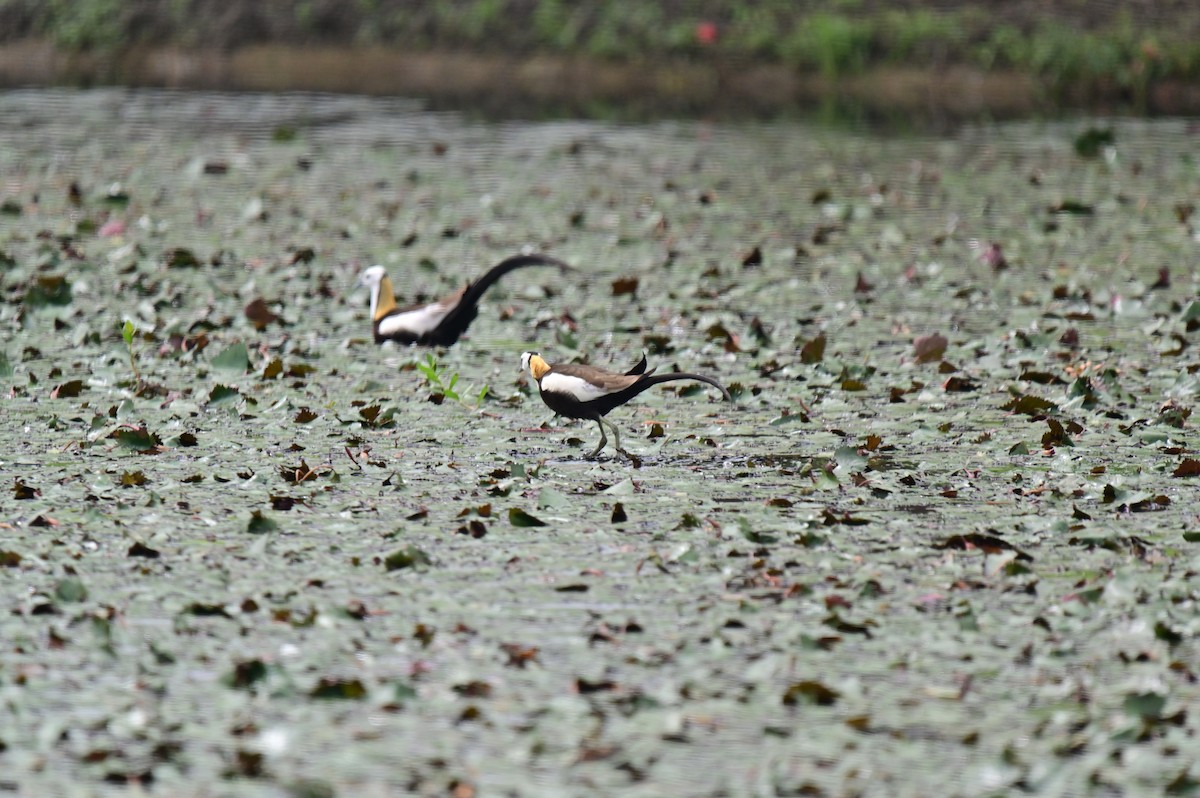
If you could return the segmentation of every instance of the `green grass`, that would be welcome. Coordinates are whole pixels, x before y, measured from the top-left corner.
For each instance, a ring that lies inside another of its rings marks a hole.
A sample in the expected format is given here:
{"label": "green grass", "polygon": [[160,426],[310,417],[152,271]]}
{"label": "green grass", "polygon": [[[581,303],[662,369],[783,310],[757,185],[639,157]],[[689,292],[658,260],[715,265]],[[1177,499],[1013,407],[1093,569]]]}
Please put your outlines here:
{"label": "green grass", "polygon": [[[412,49],[447,48],[530,55],[542,52],[615,60],[693,59],[777,63],[836,79],[876,68],[965,66],[1030,73],[1054,89],[1107,85],[1138,94],[1159,78],[1193,79],[1200,75],[1200,13],[1183,4],[1154,18],[1137,17],[1122,9],[1080,4],[998,16],[989,4],[963,0],[957,4],[895,9],[884,3],[850,0],[835,3],[711,0],[646,3],[634,2],[576,3],[565,0],[359,0],[342,8],[345,45],[374,44]],[[0,40],[43,35],[68,52],[118,52],[129,45],[144,44],[145,30],[166,31],[155,42],[222,49],[227,43],[328,41],[317,2],[296,0],[253,11],[260,23],[248,41],[243,14],[199,15],[188,0],[175,0],[137,15],[121,0],[0,0],[0,13],[16,22],[0,32]],[[697,25],[715,23],[718,34],[714,41],[700,41]]]}

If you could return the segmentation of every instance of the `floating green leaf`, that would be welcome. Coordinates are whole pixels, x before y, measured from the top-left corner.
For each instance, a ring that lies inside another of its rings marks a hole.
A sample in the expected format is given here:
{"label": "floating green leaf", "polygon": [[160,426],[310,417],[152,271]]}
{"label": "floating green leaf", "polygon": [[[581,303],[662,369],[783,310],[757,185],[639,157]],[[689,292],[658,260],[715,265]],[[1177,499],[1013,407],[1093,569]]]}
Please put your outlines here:
{"label": "floating green leaf", "polygon": [[70,304],[73,297],[70,283],[63,276],[42,276],[36,278],[26,291],[23,302],[27,307],[35,308],[64,306]]}
{"label": "floating green leaf", "polygon": [[1074,141],[1074,148],[1077,154],[1086,158],[1095,158],[1104,147],[1112,146],[1115,142],[1115,134],[1113,128],[1109,127],[1104,128],[1090,127],[1078,135]]}
{"label": "floating green leaf", "polygon": [[519,508],[510,508],[508,515],[509,520],[512,525],[518,527],[538,527],[547,526],[546,522],[533,516]]}
{"label": "floating green leaf", "polygon": [[208,397],[208,404],[211,406],[217,406],[228,403],[237,399],[240,395],[240,391],[235,387],[222,384],[217,384],[210,391]]}
{"label": "floating green leaf", "polygon": [[277,522],[258,510],[252,512],[246,531],[252,534],[263,534],[277,531],[279,527]]}
{"label": "floating green leaf", "polygon": [[246,345],[240,342],[231,345],[215,356],[210,362],[213,369],[221,371],[242,374],[246,372],[249,367],[249,357]]}
{"label": "floating green leaf", "polygon": [[227,686],[236,689],[248,689],[265,678],[268,673],[268,665],[262,660],[258,658],[236,662],[233,669],[226,677],[225,682]]}
{"label": "floating green leaf", "polygon": [[168,268],[196,268],[201,265],[200,261],[190,249],[180,247],[169,249],[164,255],[164,262]]}
{"label": "floating green leaf", "polygon": [[412,545],[408,545],[386,556],[384,560],[384,566],[387,571],[425,567],[431,565],[432,561],[426,552]]}
{"label": "floating green leaf", "polygon": [[88,596],[87,588],[79,578],[74,576],[61,578],[55,586],[55,597],[60,601],[64,603],[78,603],[86,600]]}
{"label": "floating green leaf", "polygon": [[1126,695],[1122,707],[1126,713],[1136,716],[1144,720],[1151,721],[1157,720],[1162,717],[1162,712],[1166,705],[1166,696],[1156,693],[1133,693]]}
{"label": "floating green leaf", "polygon": [[552,488],[546,487],[539,490],[537,505],[539,509],[548,509],[556,511],[565,510],[570,507],[571,503],[566,495]]}
{"label": "floating green leaf", "polygon": [[154,453],[162,444],[161,438],[142,427],[120,427],[108,436],[117,441],[119,447],[145,453]]}

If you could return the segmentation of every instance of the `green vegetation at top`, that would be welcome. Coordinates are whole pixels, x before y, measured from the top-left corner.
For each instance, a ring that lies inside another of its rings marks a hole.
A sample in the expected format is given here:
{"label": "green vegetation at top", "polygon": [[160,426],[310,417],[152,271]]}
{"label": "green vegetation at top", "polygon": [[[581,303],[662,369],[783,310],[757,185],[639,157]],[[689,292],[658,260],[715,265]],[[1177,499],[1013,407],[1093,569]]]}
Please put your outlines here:
{"label": "green vegetation at top", "polygon": [[548,53],[621,60],[692,58],[778,63],[836,78],[880,66],[963,67],[1025,71],[1057,87],[1098,85],[1139,91],[1156,79],[1200,76],[1200,9],[1185,0],[1165,0],[1133,13],[1128,3],[1085,3],[1005,4],[1002,12],[984,0],[913,1],[845,0],[830,2],[779,0],[691,0],[587,2],[560,0],[292,0],[267,4],[249,0],[0,0],[0,42],[32,37],[48,38],[66,50],[118,51],[133,46],[169,44],[192,48],[234,49],[245,45],[269,43],[402,47],[409,50],[467,49],[478,52],[527,54]]}

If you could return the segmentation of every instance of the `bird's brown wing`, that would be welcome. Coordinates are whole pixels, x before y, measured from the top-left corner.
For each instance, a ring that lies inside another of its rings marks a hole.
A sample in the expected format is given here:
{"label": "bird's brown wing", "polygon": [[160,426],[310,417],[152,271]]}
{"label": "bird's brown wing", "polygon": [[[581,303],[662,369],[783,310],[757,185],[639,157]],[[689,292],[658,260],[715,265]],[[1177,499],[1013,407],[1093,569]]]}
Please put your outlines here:
{"label": "bird's brown wing", "polygon": [[471,286],[471,282],[467,282],[458,290],[453,293],[446,296],[437,302],[444,308],[451,308],[458,304],[467,290]]}
{"label": "bird's brown wing", "polygon": [[644,378],[644,374],[617,374],[594,366],[579,364],[559,364],[552,367],[552,373],[556,373],[585,380],[608,392],[618,392],[633,385]]}

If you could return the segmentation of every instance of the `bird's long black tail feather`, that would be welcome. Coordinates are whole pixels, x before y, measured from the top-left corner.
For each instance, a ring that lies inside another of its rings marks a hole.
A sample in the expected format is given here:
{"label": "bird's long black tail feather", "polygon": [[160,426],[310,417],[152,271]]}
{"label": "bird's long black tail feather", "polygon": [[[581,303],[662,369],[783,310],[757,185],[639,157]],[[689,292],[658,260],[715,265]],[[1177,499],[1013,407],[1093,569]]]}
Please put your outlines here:
{"label": "bird's long black tail feather", "polygon": [[550,256],[538,254],[527,254],[514,256],[504,259],[468,286],[455,307],[443,320],[436,331],[439,338],[457,340],[476,315],[476,307],[484,292],[502,277],[510,272],[520,268],[531,266],[554,266],[563,271],[572,271],[571,267],[563,261]]}
{"label": "bird's long black tail feather", "polygon": [[[647,361],[644,353],[638,364],[637,364],[627,371],[625,372],[625,376],[629,376],[647,373]],[[650,369],[650,373],[653,373],[654,369]]]}
{"label": "bird's long black tail feather", "polygon": [[639,392],[655,385],[676,380],[691,380],[706,383],[718,389],[726,401],[733,401],[727,389],[716,380],[703,375],[681,372],[673,372],[675,373],[649,374],[635,384]]}

